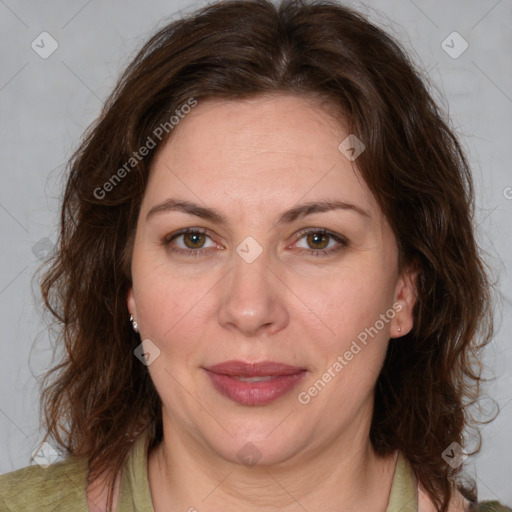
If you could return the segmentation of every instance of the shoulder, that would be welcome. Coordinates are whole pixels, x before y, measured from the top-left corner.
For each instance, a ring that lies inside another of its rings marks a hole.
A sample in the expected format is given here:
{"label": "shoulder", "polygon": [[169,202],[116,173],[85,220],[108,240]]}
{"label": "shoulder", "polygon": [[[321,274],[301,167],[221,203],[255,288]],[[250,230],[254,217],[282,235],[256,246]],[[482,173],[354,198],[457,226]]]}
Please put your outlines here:
{"label": "shoulder", "polygon": [[487,501],[472,505],[474,507],[469,509],[469,512],[512,512],[512,508],[507,507],[501,504],[497,501]]}
{"label": "shoulder", "polygon": [[[455,491],[450,501],[448,512],[468,512],[473,509],[469,508],[473,505],[457,491]],[[437,512],[437,509],[430,497],[422,485],[419,485],[418,490],[418,512]]]}
{"label": "shoulder", "polygon": [[[459,491],[455,491],[449,507],[448,512],[512,512],[512,509],[502,505],[496,501],[488,501],[477,503],[468,501]],[[420,484],[418,495],[418,512],[437,512],[436,508],[421,485]]]}
{"label": "shoulder", "polygon": [[0,476],[0,509],[12,512],[28,512],[32,511],[43,512],[56,512],[61,510],[69,512],[88,512],[85,495],[87,472],[87,463],[85,459],[69,458],[63,461],[52,464],[45,469],[37,465],[27,467]]}

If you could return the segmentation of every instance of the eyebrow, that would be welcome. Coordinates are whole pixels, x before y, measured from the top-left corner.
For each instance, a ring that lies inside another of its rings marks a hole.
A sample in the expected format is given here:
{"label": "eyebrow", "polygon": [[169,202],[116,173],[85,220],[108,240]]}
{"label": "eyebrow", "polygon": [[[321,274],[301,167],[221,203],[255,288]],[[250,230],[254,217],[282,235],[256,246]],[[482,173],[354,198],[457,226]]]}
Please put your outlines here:
{"label": "eyebrow", "polygon": [[[291,223],[300,218],[316,213],[321,213],[336,210],[344,210],[353,211],[361,215],[371,219],[371,215],[364,209],[356,205],[341,201],[318,201],[300,204],[282,212],[276,224],[278,225]],[[150,208],[145,220],[157,214],[173,211],[183,212],[189,214],[223,225],[227,225],[229,220],[219,211],[213,208],[204,207],[189,201],[170,198]]]}

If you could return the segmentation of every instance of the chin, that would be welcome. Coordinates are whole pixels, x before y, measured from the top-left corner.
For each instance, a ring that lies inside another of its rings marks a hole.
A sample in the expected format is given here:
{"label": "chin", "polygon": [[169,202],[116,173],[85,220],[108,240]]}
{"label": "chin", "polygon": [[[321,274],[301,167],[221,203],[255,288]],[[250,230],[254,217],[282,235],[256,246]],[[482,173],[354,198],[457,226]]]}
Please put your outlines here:
{"label": "chin", "polygon": [[297,456],[304,448],[310,444],[304,425],[291,424],[290,418],[285,419],[290,411],[264,420],[260,417],[257,422],[250,420],[240,420],[225,424],[229,433],[223,431],[212,438],[210,432],[204,432],[205,439],[211,450],[220,457],[231,463],[240,464],[247,466],[272,466],[285,465],[288,460]]}

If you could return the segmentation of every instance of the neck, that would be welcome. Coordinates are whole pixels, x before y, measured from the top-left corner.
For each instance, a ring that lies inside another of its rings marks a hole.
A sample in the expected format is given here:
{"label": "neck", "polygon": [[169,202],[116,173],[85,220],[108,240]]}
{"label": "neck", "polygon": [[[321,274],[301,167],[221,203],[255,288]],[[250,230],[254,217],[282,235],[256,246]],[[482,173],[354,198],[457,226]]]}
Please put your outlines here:
{"label": "neck", "polygon": [[341,503],[344,511],[371,510],[385,512],[387,504],[396,462],[396,453],[383,459],[377,456],[372,448],[366,429],[354,429],[354,435],[343,435],[312,453],[299,454],[277,465],[248,467],[223,458],[201,445],[187,433],[164,421],[164,440],[149,454],[148,473],[155,512],[174,510],[220,512],[232,512],[242,510],[250,512],[272,511],[278,508],[282,512],[295,512],[301,508],[305,510],[339,510]]}

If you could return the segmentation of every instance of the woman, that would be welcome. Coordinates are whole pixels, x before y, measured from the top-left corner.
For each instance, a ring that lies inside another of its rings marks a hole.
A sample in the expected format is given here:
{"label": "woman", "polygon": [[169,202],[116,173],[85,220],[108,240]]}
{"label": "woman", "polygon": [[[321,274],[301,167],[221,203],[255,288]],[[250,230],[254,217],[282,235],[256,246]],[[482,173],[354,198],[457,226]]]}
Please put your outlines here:
{"label": "woman", "polygon": [[277,7],[264,0],[221,2],[159,30],[128,67],[99,118],[72,159],[63,204],[59,253],[41,284],[46,303],[61,325],[66,355],[49,376],[43,399],[49,442],[64,448],[68,458],[47,468],[29,467],[1,477],[3,508],[10,510],[228,511],[237,510],[331,510],[418,511],[508,510],[498,504],[475,504],[476,497],[458,481],[464,455],[463,429],[473,426],[466,407],[477,399],[479,378],[471,359],[492,336],[489,285],[472,230],[472,181],[463,153],[410,62],[395,42],[361,16],[338,4],[286,1]]}

